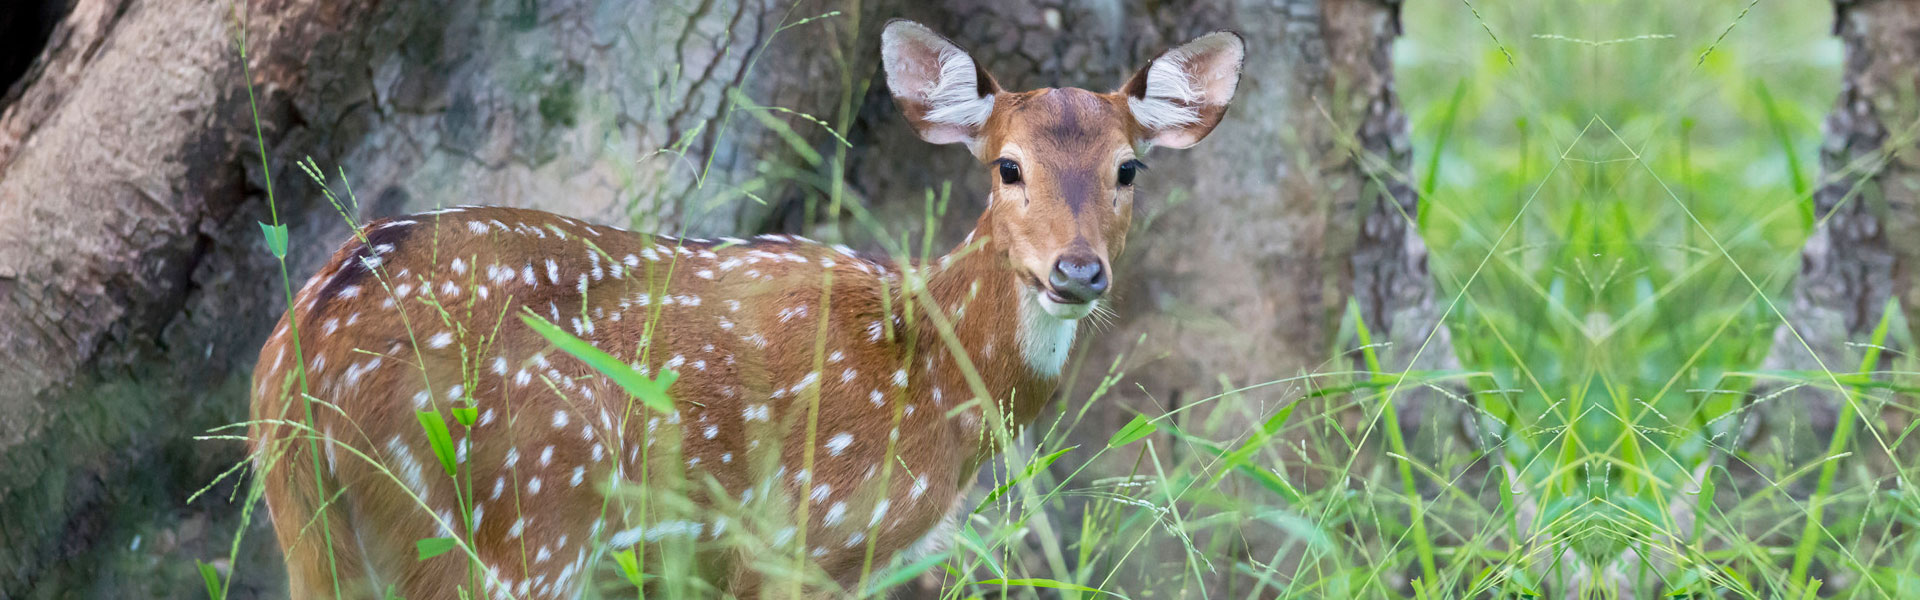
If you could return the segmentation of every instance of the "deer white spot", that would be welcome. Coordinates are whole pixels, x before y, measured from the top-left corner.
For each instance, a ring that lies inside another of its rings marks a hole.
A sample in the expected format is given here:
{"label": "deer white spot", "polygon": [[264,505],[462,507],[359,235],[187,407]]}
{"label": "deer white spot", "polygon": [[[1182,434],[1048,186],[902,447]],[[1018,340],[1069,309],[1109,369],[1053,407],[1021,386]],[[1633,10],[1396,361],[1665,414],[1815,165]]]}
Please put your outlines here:
{"label": "deer white spot", "polygon": [[740,300],[729,300],[726,302],[730,312],[736,312],[740,309],[741,305]]}
{"label": "deer white spot", "polygon": [[496,375],[504,377],[508,371],[508,362],[503,356],[496,356],[491,363],[491,371]]}
{"label": "deer white spot", "polygon": [[551,462],[555,446],[549,445],[543,448],[539,461],[539,465],[543,467],[548,466]]}
{"label": "deer white spot", "polygon": [[490,424],[494,421],[495,415],[495,409],[490,408],[483,412],[478,422],[478,426],[485,426]]}
{"label": "deer white spot", "polygon": [[846,502],[837,502],[830,506],[823,520],[823,524],[827,526],[833,526],[837,525],[843,521],[847,510]]}
{"label": "deer white spot", "polygon": [[360,292],[360,286],[348,286],[339,290],[336,294],[336,298],[343,299],[350,299],[357,298]]}
{"label": "deer white spot", "polygon": [[537,564],[546,562],[551,559],[551,552],[547,546],[541,546],[538,550],[534,562]]}
{"label": "deer white spot", "polygon": [[[461,258],[456,258],[451,261],[450,266],[452,270],[455,274],[465,274],[468,268],[467,263]],[[485,225],[483,223],[480,227],[481,231],[477,233],[484,233],[485,229]]]}
{"label": "deer white spot", "polygon": [[394,296],[401,298],[404,298],[411,294],[414,286],[410,283],[402,283],[395,286],[393,292]]}
{"label": "deer white spot", "polygon": [[832,456],[840,456],[845,450],[853,441],[853,436],[849,433],[843,432],[835,435],[828,440],[824,446]]}
{"label": "deer white spot", "polygon": [[545,263],[547,276],[549,283],[557,284],[559,277],[559,269],[556,261],[552,259],[546,259]]}
{"label": "deer white spot", "polygon": [[570,482],[571,486],[578,487],[584,480],[584,466],[576,466],[573,471]]}
{"label": "deer white spot", "polygon": [[530,495],[536,495],[542,490],[542,480],[536,476],[531,478],[530,479],[528,485],[528,491]]}
{"label": "deer white spot", "polygon": [[524,531],[527,519],[523,517],[517,519],[511,527],[506,538],[513,539],[520,538]]}
{"label": "deer white spot", "polygon": [[872,404],[877,407],[884,405],[884,395],[877,389],[870,391],[869,399]]}
{"label": "deer white spot", "polygon": [[743,420],[748,422],[755,421],[765,421],[769,420],[769,407],[764,404],[749,405],[743,412]]}
{"label": "deer white spot", "polygon": [[840,380],[844,383],[850,382],[857,377],[857,370],[850,368],[843,370]]}
{"label": "deer white spot", "polygon": [[908,383],[908,379],[906,371],[903,369],[897,369],[892,376],[892,383],[897,387],[906,387]]}
{"label": "deer white spot", "polygon": [[511,469],[516,466],[520,456],[517,448],[509,448],[509,449],[504,458],[504,468]]}
{"label": "deer white spot", "polygon": [[395,436],[388,441],[387,449],[394,459],[391,463],[410,489],[424,502],[428,497],[430,491],[425,482],[422,465],[413,455],[411,451],[399,437]]}
{"label": "deer white spot", "polygon": [[722,453],[721,458],[723,463],[731,463],[733,457],[732,453]]}
{"label": "deer white spot", "polygon": [[555,410],[552,416],[552,424],[554,428],[560,428],[566,426],[570,420],[568,414],[563,410]]}
{"label": "deer white spot", "polygon": [[448,389],[446,393],[447,398],[451,400],[459,400],[463,395],[465,390],[463,385],[457,384]]}
{"label": "deer white spot", "polygon": [[521,273],[521,279],[523,283],[529,286],[537,286],[537,281],[533,267],[531,263],[530,263],[524,267]]}
{"label": "deer white spot", "polygon": [[865,328],[870,342],[878,343],[881,339],[884,333],[883,324],[879,321],[873,321]]}
{"label": "deer white spot", "polygon": [[812,502],[817,503],[821,502],[829,498],[832,490],[831,486],[826,484],[815,486],[809,496]]}
{"label": "deer white spot", "polygon": [[525,387],[531,382],[531,374],[527,369],[523,368],[516,373],[514,379],[515,385],[519,387]]}
{"label": "deer white spot", "polygon": [[717,426],[709,425],[703,429],[703,436],[707,439],[713,439],[717,437],[719,431]]}
{"label": "deer white spot", "polygon": [[424,410],[430,405],[430,396],[427,391],[419,391],[412,397],[416,409]]}
{"label": "deer white spot", "polygon": [[450,332],[441,332],[431,337],[428,342],[429,347],[435,349],[440,349],[448,346],[453,342],[453,337]]}
{"label": "deer white spot", "polygon": [[374,357],[368,361],[355,365],[349,366],[345,374],[345,381],[348,386],[356,386],[361,378],[366,374],[372,371],[380,365],[383,359],[380,357]]}
{"label": "deer white spot", "polygon": [[924,495],[928,488],[928,477],[924,474],[917,476],[909,492],[909,500],[917,500]]}
{"label": "deer white spot", "polygon": [[710,280],[714,279],[714,272],[710,269],[703,269],[696,272],[695,275],[700,278]]}
{"label": "deer white spot", "polygon": [[875,504],[872,515],[867,527],[872,527],[878,524],[886,515],[890,508],[890,499],[882,498]]}

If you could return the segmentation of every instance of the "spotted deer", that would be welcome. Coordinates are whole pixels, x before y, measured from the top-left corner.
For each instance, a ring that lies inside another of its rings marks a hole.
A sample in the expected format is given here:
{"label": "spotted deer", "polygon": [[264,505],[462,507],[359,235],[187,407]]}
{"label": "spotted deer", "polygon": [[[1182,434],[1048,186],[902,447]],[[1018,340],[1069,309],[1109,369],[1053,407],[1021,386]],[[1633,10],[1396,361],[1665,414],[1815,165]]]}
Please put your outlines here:
{"label": "spotted deer", "polygon": [[[915,22],[893,21],[881,36],[885,78],[899,109],[926,142],[966,145],[992,180],[987,207],[964,244],[926,263],[878,258],[788,235],[709,239],[649,236],[533,210],[465,206],[367,223],[304,285],[262,350],[255,373],[250,440],[296,597],[382,597],[389,589],[407,598],[576,597],[597,577],[604,553],[683,540],[705,541],[698,563],[723,592],[753,598],[764,584],[751,566],[770,556],[790,556],[824,572],[808,593],[841,589],[900,554],[933,548],[947,538],[976,469],[1019,427],[1033,421],[1052,396],[1080,320],[1098,309],[1113,284],[1147,147],[1195,145],[1221,121],[1238,82],[1244,44],[1233,32],[1210,33],[1157,56],[1111,94],[1068,88],[1007,92],[960,47]],[[549,321],[648,378],[671,372],[671,412],[647,408],[614,380],[536,332],[536,321]],[[693,510],[670,516],[609,501],[624,489],[656,490],[677,481]],[[446,426],[453,457],[442,464],[424,420]],[[456,551],[422,561],[416,540],[453,539]]]}

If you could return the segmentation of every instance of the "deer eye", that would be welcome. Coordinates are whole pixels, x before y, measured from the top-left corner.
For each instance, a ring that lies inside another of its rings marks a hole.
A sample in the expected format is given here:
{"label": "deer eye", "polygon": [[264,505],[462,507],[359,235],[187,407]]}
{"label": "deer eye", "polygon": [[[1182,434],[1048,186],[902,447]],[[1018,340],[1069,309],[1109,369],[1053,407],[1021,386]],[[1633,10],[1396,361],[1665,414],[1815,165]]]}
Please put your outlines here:
{"label": "deer eye", "polygon": [[1138,172],[1147,168],[1145,164],[1137,160],[1128,160],[1120,165],[1118,169],[1117,180],[1119,186],[1129,186],[1133,185]]}
{"label": "deer eye", "polygon": [[1003,184],[1010,185],[1020,183],[1021,181],[1020,169],[1017,163],[1010,159],[1003,158],[995,161],[997,165],[997,171]]}

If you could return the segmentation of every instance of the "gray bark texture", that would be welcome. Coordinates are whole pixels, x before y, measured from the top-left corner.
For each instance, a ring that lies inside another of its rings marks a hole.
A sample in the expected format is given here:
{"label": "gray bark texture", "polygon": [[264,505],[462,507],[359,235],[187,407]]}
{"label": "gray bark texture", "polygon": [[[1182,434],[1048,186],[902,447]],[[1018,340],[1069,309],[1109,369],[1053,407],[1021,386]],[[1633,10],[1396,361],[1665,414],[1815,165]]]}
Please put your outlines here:
{"label": "gray bark texture", "polygon": [[[1154,415],[1221,389],[1318,370],[1342,370],[1338,320],[1351,294],[1399,367],[1435,327],[1424,250],[1410,221],[1417,206],[1403,175],[1410,153],[1386,52],[1398,29],[1396,3],[1380,0],[1161,3],[1141,1],[745,2],[498,1],[466,3],[259,0],[236,7],[213,0],[77,0],[0,111],[0,366],[0,597],[133,596],[192,597],[202,594],[193,559],[241,572],[235,596],[272,595],[281,579],[264,513],[242,530],[231,479],[189,505],[186,499],[244,456],[240,443],[191,437],[246,417],[245,384],[260,343],[284,308],[280,264],[266,251],[256,222],[269,222],[268,185],[292,234],[287,269],[297,287],[349,232],[341,212],[362,220],[462,203],[528,206],[648,230],[702,234],[800,231],[875,247],[849,216],[825,211],[834,184],[897,231],[921,222],[925,190],[953,181],[952,208],[939,222],[941,246],[958,241],[984,203],[985,174],[964,151],[920,143],[893,108],[878,72],[877,31],[892,16],[918,19],[967,47],[1007,87],[1113,87],[1160,50],[1212,29],[1238,29],[1250,44],[1244,79],[1225,125],[1194,150],[1156,152],[1127,256],[1119,261],[1118,320],[1088,337],[1078,395],[1121,353],[1128,379],[1081,432],[1098,443],[1138,410]],[[1297,394],[1299,386],[1254,394],[1226,408],[1235,417],[1266,414]],[[811,119],[732,104],[730,88],[757,106],[779,106],[845,126],[846,147]],[[294,163],[312,157],[346,205],[337,209]],[[250,69],[268,162],[260,163],[243,66]],[[235,531],[246,533],[236,565],[224,560]],[[1422,356],[1452,360],[1443,337]],[[249,54],[244,66],[235,43],[244,20]],[[781,26],[836,9],[841,14],[781,30]]]}
{"label": "gray bark texture", "polygon": [[[1915,93],[1920,77],[1920,2],[1909,0],[1835,0],[1834,34],[1841,38],[1846,55],[1842,89],[1825,121],[1819,184],[1813,195],[1817,226],[1803,248],[1801,270],[1791,290],[1787,324],[1778,328],[1764,368],[1848,372],[1859,368],[1864,349],[1890,296],[1899,298],[1909,328],[1920,320],[1920,231],[1920,159],[1913,151],[1920,121],[1920,96]],[[1816,432],[1832,432],[1841,399],[1837,394],[1806,387],[1776,401],[1769,423],[1788,424],[1803,416]],[[1795,449],[1809,454],[1825,452],[1824,434],[1807,438],[1819,444]]]}

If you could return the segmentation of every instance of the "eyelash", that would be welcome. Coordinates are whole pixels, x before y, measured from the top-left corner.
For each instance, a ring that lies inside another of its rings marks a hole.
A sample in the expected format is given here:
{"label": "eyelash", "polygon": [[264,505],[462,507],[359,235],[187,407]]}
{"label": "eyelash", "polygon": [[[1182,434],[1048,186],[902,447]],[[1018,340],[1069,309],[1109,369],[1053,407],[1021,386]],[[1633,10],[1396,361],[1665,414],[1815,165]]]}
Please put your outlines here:
{"label": "eyelash", "polygon": [[1136,159],[1130,159],[1119,166],[1116,178],[1119,186],[1129,186],[1133,185],[1135,177],[1137,177],[1138,172],[1148,170],[1147,165]]}

